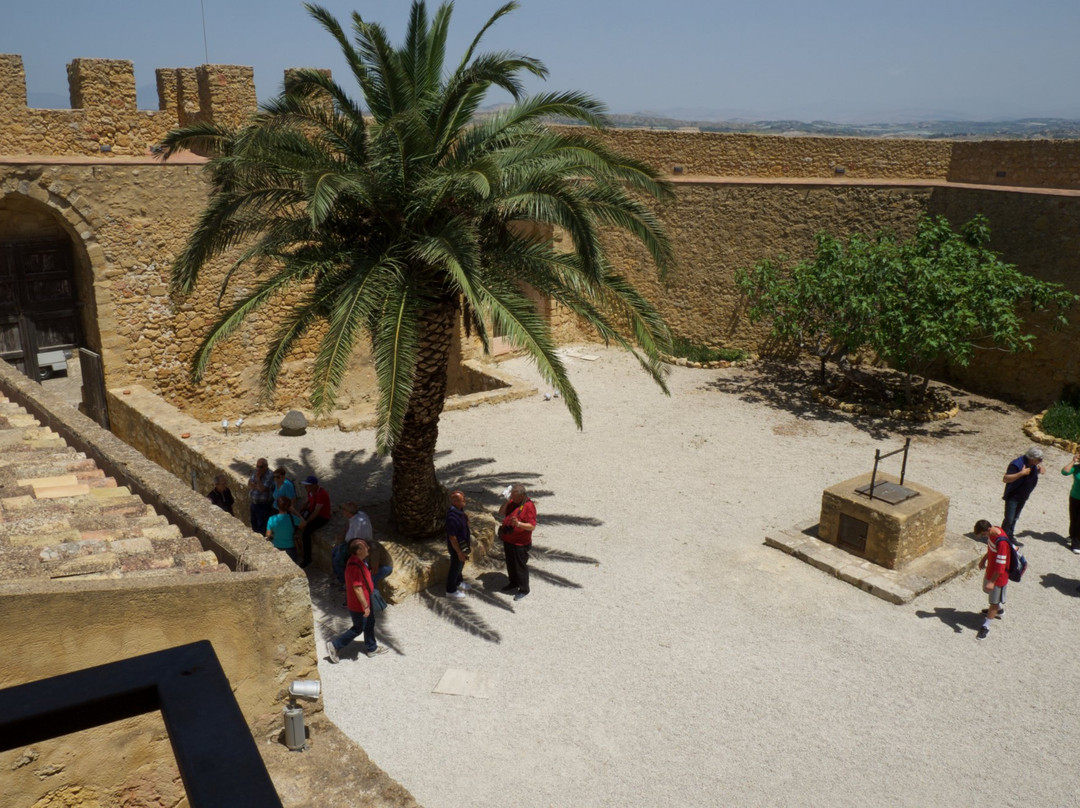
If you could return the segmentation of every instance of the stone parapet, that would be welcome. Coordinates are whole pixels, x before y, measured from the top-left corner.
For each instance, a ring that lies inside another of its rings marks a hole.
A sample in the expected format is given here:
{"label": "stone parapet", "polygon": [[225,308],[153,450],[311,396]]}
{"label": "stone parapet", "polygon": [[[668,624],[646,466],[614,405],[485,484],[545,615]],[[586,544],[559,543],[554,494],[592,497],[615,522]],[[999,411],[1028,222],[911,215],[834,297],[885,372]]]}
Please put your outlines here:
{"label": "stone parapet", "polygon": [[0,155],[95,155],[103,157],[145,155],[173,128],[203,119],[231,126],[240,126],[257,108],[252,67],[229,65],[203,65],[196,68],[167,68],[157,70],[158,110],[138,110],[133,62],[124,60],[76,59],[67,65],[71,109],[59,110],[27,108],[26,79],[21,56],[0,53]]}

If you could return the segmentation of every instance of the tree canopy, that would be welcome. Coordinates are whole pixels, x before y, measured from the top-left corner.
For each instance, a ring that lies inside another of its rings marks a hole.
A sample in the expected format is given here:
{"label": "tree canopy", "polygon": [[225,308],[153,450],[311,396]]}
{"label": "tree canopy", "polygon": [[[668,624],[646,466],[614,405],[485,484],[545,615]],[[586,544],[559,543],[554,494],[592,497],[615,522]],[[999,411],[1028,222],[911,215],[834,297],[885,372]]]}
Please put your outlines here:
{"label": "tree canopy", "polygon": [[[421,535],[438,530],[444,498],[433,468],[437,427],[445,396],[451,344],[458,316],[487,349],[492,328],[533,357],[543,378],[558,391],[579,427],[582,408],[555,348],[549,325],[525,291],[527,285],[592,325],[600,337],[634,351],[644,369],[664,388],[659,356],[669,343],[668,329],[659,314],[607,260],[601,230],[619,229],[642,243],[661,272],[671,264],[672,246],[647,202],[671,193],[652,168],[609,150],[595,132],[604,126],[603,105],[581,92],[524,93],[522,76],[546,77],[542,62],[513,52],[480,53],[480,40],[493,24],[517,7],[511,1],[496,11],[455,63],[445,53],[453,4],[441,4],[432,16],[422,0],[413,1],[403,44],[394,48],[382,26],[353,13],[349,33],[327,9],[308,4],[308,11],[338,45],[363,101],[355,101],[338,81],[317,70],[300,71],[251,121],[236,130],[206,121],[172,131],[163,142],[166,158],[185,148],[209,155],[210,200],[171,271],[174,293],[190,295],[207,263],[236,249],[240,253],[222,283],[222,293],[242,266],[254,269],[258,282],[211,328],[193,360],[193,378],[200,378],[214,349],[263,306],[288,294],[296,301],[271,340],[262,365],[264,387],[272,391],[288,355],[318,322],[327,326],[314,362],[310,399],[316,410],[330,409],[358,339],[370,340],[378,388],[377,448],[394,458],[394,510],[403,533]],[[508,91],[515,103],[492,114],[478,115],[491,87]],[[551,238],[538,238],[536,224],[568,233],[572,250],[556,250]],[[556,116],[583,125],[576,131],[552,131],[542,121]]]}
{"label": "tree canopy", "polygon": [[[979,214],[956,231],[945,218],[926,215],[919,222],[914,236],[904,241],[885,231],[870,237],[854,234],[845,242],[823,231],[815,236],[815,257],[785,269],[783,260],[765,260],[737,274],[737,282],[749,301],[750,322],[768,322],[774,338],[792,343],[827,362],[834,362],[847,372],[847,357],[864,348],[904,374],[908,399],[917,402],[925,396],[928,370],[938,360],[967,366],[978,349],[1031,350],[1036,336],[1028,331],[1024,317],[1037,312],[1049,312],[1060,326],[1067,323],[1065,314],[1078,298],[1059,284],[1045,282],[1025,274],[989,249],[990,227],[987,218]],[[913,391],[912,377],[923,376],[922,388]]]}

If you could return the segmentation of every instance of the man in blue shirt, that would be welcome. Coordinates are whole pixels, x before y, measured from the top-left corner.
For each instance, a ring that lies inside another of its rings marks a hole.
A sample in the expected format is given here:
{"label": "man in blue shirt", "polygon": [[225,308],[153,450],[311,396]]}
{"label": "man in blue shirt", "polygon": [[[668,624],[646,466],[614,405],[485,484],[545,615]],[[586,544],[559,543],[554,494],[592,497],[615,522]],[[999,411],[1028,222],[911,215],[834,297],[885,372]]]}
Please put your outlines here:
{"label": "man in blue shirt", "polygon": [[463,567],[471,551],[471,536],[467,514],[464,511],[466,499],[463,491],[457,490],[450,494],[450,506],[446,518],[447,549],[449,556],[449,569],[446,584],[446,594],[447,598],[460,599],[464,597],[464,591],[472,587],[463,581]]}
{"label": "man in blue shirt", "polygon": [[1027,452],[1010,463],[1002,480],[1005,485],[1003,497],[1005,504],[1004,518],[1001,527],[1011,539],[1015,540],[1015,525],[1028,498],[1038,483],[1039,476],[1045,471],[1042,465],[1043,451],[1037,446],[1031,446]]}

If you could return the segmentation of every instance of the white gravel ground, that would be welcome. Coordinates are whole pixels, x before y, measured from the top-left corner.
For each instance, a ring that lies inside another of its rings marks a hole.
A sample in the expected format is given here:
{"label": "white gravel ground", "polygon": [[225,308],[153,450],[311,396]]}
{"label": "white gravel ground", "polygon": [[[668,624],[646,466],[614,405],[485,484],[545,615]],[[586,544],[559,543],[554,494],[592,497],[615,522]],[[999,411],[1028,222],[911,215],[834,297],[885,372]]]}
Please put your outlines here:
{"label": "white gravel ground", "polygon": [[[488,506],[509,481],[527,483],[539,510],[531,596],[518,603],[496,592],[506,581],[499,568],[465,570],[478,589],[463,601],[448,602],[437,589],[389,609],[378,630],[393,652],[373,659],[348,651],[339,665],[320,664],[328,715],[427,808],[470,806],[712,806],[719,805],[1060,806],[1076,804],[1080,739],[1075,616],[1080,560],[1066,549],[1068,480],[1057,474],[1067,455],[1047,449],[1047,472],[1018,523],[1031,566],[1024,582],[1010,587],[1007,613],[983,643],[974,638],[985,602],[977,575],[961,578],[904,606],[890,605],[762,544],[766,534],[818,516],[822,488],[870,469],[875,449],[898,449],[904,438],[872,421],[824,413],[807,404],[792,382],[768,383],[754,370],[672,370],[670,398],[663,396],[625,354],[589,346],[599,361],[567,360],[585,406],[585,430],[578,433],[561,402],[537,398],[443,415],[438,463],[442,480]],[[908,476],[951,496],[950,530],[966,534],[978,517],[1000,521],[1003,467],[1030,443],[1019,430],[1026,412],[963,394],[961,416],[940,426],[915,427]],[[332,494],[373,502],[385,497],[386,466],[372,456],[373,434],[314,431],[297,443],[272,435],[243,436],[240,455],[292,456],[327,478]],[[489,682],[486,699],[432,693],[448,668],[474,672]],[[321,640],[348,622],[334,595],[317,597],[316,628]],[[506,368],[531,379],[531,366],[514,359]]]}

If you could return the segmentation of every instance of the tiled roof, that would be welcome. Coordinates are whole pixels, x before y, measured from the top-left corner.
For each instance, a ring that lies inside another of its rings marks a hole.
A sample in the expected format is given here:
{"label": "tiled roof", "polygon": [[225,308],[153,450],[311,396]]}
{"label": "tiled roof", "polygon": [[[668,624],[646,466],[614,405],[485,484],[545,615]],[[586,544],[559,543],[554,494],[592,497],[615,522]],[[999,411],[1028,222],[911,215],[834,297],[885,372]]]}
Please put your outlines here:
{"label": "tiled roof", "polygon": [[183,537],[180,530],[96,466],[94,460],[68,446],[56,433],[42,426],[26,410],[0,395],[0,580],[45,578],[72,579],[165,576],[229,570],[197,538]]}

